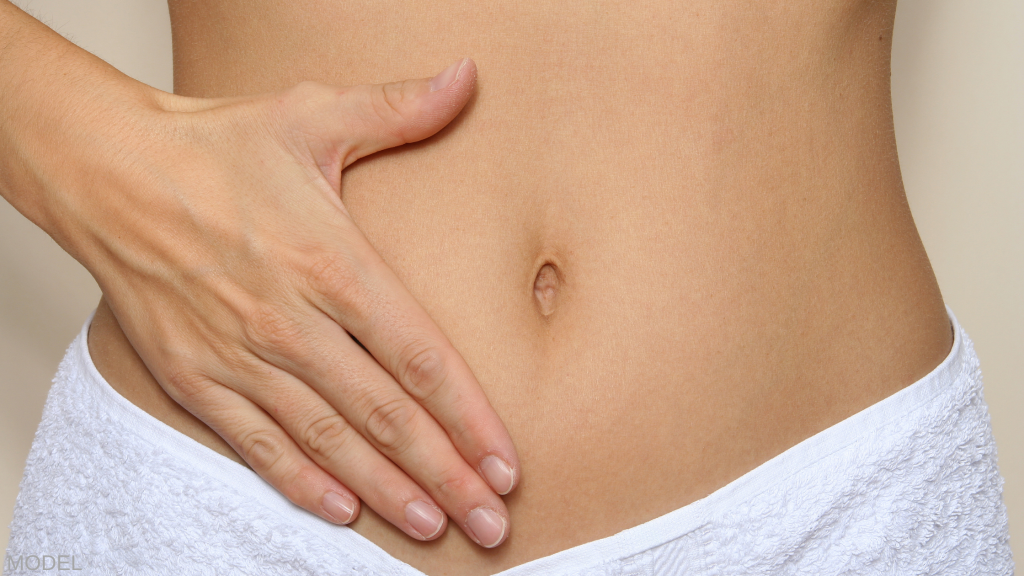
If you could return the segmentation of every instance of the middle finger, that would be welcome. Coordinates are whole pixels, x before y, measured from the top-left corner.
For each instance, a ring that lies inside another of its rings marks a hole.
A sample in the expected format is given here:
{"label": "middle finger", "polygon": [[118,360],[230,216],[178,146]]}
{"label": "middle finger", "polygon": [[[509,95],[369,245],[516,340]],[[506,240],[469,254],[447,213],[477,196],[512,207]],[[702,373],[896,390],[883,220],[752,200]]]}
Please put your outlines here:
{"label": "middle finger", "polygon": [[[318,311],[305,325],[305,329],[292,331],[289,347],[276,339],[251,338],[255,354],[307,385],[315,391],[383,455],[396,464],[430,495],[475,542],[486,547],[496,546],[506,539],[509,531],[508,513],[503,502],[463,458],[439,424],[363,349],[339,325]],[[328,434],[307,434],[309,441],[300,443],[317,462],[331,472],[351,470],[352,463],[337,457],[337,445],[346,440],[346,436],[330,433],[332,426],[322,420],[317,427],[328,430]],[[362,496],[361,485],[346,475],[344,482]],[[270,412],[291,433],[292,425]],[[375,504],[367,500],[367,505],[376,510]],[[275,396],[281,393],[271,390],[267,394]],[[287,402],[287,398],[279,398],[278,402]]]}

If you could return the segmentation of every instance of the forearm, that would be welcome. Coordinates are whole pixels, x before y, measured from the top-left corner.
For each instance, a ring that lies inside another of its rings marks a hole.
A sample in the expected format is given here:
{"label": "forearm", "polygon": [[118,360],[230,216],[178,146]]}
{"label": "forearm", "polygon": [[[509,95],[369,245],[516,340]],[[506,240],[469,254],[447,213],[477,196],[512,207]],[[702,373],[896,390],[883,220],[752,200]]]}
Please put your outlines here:
{"label": "forearm", "polygon": [[74,213],[74,204],[101,187],[91,185],[106,176],[96,167],[113,165],[115,159],[126,157],[127,148],[139,131],[132,119],[148,107],[154,108],[159,92],[126,76],[96,57],[81,49],[5,0],[0,0],[0,194],[19,211],[51,235],[67,250],[77,257],[67,222]]}

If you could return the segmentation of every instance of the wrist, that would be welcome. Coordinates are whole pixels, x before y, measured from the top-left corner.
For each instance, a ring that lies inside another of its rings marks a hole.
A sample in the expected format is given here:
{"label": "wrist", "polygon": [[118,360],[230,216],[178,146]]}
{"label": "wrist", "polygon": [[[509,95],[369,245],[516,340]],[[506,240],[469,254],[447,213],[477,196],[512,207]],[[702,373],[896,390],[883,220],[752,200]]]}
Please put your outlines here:
{"label": "wrist", "polygon": [[0,194],[20,212],[42,228],[77,258],[73,237],[76,197],[86,192],[88,180],[110,176],[102,174],[111,169],[129,153],[135,139],[146,132],[140,125],[146,116],[159,111],[157,91],[122,74],[94,56],[82,50],[6,1],[0,0]]}

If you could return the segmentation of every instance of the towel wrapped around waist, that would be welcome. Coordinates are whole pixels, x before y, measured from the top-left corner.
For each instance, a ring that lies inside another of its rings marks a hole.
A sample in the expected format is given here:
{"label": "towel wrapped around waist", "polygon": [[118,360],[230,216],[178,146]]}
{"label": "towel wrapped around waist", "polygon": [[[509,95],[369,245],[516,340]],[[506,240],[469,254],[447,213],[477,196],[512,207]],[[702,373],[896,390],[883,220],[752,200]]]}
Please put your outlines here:
{"label": "towel wrapped around waist", "polygon": [[[950,311],[955,338],[950,355],[925,378],[795,446],[705,498],[636,527],[508,570],[502,576],[552,575],[899,574],[1013,574],[1002,485],[978,361],[971,342]],[[49,394],[21,483],[3,574],[32,574],[58,564],[82,574],[423,575],[345,526],[334,526],[296,507],[247,468],[225,458],[153,418],[116,393],[95,369],[87,348],[88,320],[64,358]]]}

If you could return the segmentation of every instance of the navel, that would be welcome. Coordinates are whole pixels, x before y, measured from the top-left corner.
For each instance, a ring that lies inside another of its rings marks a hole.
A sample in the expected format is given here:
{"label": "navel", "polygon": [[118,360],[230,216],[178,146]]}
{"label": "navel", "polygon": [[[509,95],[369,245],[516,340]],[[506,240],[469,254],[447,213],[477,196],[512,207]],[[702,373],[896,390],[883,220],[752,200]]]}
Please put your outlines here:
{"label": "navel", "polygon": [[558,271],[555,265],[551,263],[545,263],[539,270],[536,275],[534,283],[534,295],[538,303],[539,309],[544,316],[549,316],[554,312],[560,281]]}

